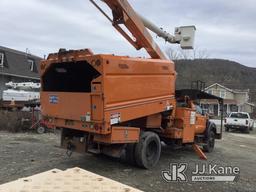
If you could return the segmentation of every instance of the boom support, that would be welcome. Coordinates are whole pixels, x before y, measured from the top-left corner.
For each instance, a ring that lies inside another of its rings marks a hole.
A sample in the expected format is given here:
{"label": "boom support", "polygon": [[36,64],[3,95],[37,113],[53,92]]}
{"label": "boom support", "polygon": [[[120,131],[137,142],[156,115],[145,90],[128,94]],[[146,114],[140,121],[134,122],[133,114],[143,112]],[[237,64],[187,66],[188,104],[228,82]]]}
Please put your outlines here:
{"label": "boom support", "polygon": [[[116,30],[120,32],[137,50],[140,50],[141,48],[145,48],[149,55],[153,58],[158,59],[162,59],[166,60],[167,58],[162,52],[159,47],[154,41],[152,37],[148,31],[145,27],[141,19],[126,0],[104,0],[105,3],[109,6],[112,11],[113,17],[112,23]],[[134,38],[133,38],[129,35],[122,29],[121,24],[125,25],[125,26],[131,33]],[[89,0],[95,5],[96,4],[93,0]]]}
{"label": "boom support", "polygon": [[[186,27],[176,28],[175,33],[175,37],[159,28],[145,18],[136,13],[127,0],[101,0],[105,2],[112,11],[113,19],[112,19],[98,6],[94,0],[90,0],[112,23],[112,24],[116,29],[118,31],[138,50],[145,48],[148,53],[152,58],[157,59],[161,59],[165,60],[167,59],[165,55],[158,46],[155,42],[147,29],[147,28],[151,31],[155,33],[162,38],[167,42],[172,43],[182,43],[185,45],[181,48],[193,48],[194,35],[195,27],[191,26]],[[121,26],[122,24],[128,29],[132,36],[132,38]]]}

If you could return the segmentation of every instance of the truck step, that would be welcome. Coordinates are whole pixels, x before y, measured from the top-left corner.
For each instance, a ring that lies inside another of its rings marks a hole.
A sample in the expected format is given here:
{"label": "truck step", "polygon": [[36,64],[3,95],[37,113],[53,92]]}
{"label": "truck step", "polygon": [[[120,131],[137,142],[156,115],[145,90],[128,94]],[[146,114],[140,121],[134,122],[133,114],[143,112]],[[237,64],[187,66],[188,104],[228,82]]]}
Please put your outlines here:
{"label": "truck step", "polygon": [[202,147],[208,145],[205,143],[200,142],[202,143],[195,143],[198,145]]}
{"label": "truck step", "polygon": [[204,138],[206,136],[202,135],[196,135],[197,138]]}
{"label": "truck step", "polygon": [[203,135],[196,135],[195,137],[195,141],[198,143],[203,143],[204,141],[205,136]]}

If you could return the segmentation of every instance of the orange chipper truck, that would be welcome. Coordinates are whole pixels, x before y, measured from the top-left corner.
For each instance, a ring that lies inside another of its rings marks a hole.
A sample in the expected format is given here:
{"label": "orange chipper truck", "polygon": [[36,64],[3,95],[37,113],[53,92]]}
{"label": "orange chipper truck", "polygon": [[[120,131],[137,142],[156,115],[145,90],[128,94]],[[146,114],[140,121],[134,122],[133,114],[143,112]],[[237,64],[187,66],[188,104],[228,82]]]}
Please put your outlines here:
{"label": "orange chipper truck", "polygon": [[116,157],[124,156],[130,162],[145,168],[150,168],[156,165],[159,160],[161,152],[161,140],[167,144],[175,143],[180,145],[190,144],[201,158],[206,158],[199,145],[203,146],[204,150],[209,152],[213,151],[215,138],[221,138],[221,131],[217,130],[215,124],[209,122],[207,116],[196,112],[196,106],[193,101],[195,94],[186,94],[182,91],[175,95],[175,87],[176,75],[174,63],[166,58],[152,38],[148,29],[171,43],[180,43],[182,48],[193,48],[195,26],[180,27],[175,29],[175,37],[159,28],[135,12],[127,0],[102,0],[112,10],[113,19],[107,15],[95,1],[90,0],[111,22],[114,27],[137,49],[145,48],[151,57],[150,59],[138,58],[132,58],[124,56],[106,55],[102,54],[96,55],[89,49],[68,51],[62,49],[57,53],[49,55],[47,59],[41,62],[41,103],[44,120],[51,127],[61,128],[61,146],[71,152],[75,151],[82,153],[86,152],[107,154]]}

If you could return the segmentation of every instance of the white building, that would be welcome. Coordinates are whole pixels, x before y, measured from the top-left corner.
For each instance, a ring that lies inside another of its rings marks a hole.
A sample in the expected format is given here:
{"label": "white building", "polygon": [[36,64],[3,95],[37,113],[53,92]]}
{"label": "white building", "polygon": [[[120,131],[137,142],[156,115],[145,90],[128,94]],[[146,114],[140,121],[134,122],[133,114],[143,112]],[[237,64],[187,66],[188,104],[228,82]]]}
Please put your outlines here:
{"label": "white building", "polygon": [[[230,113],[231,112],[245,112],[252,113],[255,106],[255,105],[249,102],[249,90],[233,90],[221,85],[217,83],[214,84],[209,86],[210,87],[205,88],[205,92],[206,92],[213,95],[218,96],[224,99],[224,115],[226,115]],[[202,100],[201,103],[202,108],[211,115],[216,116],[220,116],[220,109],[221,109],[218,103],[218,102],[211,100]]]}

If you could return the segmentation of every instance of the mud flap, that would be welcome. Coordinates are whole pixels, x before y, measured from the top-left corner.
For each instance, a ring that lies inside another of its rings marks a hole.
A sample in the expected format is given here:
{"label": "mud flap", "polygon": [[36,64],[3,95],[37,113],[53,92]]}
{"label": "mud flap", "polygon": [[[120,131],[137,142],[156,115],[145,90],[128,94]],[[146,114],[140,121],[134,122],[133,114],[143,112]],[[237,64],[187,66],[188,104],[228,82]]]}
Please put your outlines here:
{"label": "mud flap", "polygon": [[199,158],[203,160],[207,160],[207,157],[200,147],[196,144],[194,144],[192,145],[193,149],[199,157]]}

